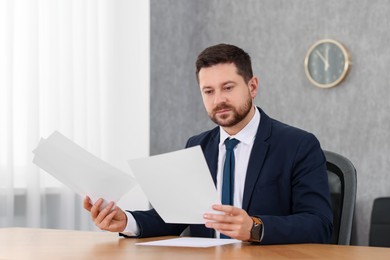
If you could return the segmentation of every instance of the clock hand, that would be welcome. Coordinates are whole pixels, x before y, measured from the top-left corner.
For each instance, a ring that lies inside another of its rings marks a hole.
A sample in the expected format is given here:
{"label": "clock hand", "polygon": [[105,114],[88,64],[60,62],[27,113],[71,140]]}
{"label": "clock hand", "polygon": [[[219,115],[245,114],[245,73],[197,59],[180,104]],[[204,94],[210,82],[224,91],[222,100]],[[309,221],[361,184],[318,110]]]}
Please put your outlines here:
{"label": "clock hand", "polygon": [[325,67],[325,71],[327,71],[329,67],[329,58],[328,60],[329,52],[329,46],[326,46],[325,52],[325,56],[327,63],[326,61]]}
{"label": "clock hand", "polygon": [[316,49],[316,53],[321,59],[324,63],[325,67],[325,70],[326,72],[329,66],[328,60],[317,50]]}

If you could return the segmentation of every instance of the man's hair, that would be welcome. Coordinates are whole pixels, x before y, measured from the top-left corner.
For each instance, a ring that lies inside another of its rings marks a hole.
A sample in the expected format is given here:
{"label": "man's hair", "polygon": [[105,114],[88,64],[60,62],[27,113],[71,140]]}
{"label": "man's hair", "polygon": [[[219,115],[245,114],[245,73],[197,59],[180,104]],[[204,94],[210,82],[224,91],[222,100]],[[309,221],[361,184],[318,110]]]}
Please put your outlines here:
{"label": "man's hair", "polygon": [[199,82],[199,71],[203,68],[207,68],[218,64],[233,63],[237,68],[237,73],[242,76],[246,83],[253,77],[253,75],[250,56],[243,50],[236,46],[227,44],[220,44],[211,46],[202,51],[198,56],[196,62],[196,77]]}

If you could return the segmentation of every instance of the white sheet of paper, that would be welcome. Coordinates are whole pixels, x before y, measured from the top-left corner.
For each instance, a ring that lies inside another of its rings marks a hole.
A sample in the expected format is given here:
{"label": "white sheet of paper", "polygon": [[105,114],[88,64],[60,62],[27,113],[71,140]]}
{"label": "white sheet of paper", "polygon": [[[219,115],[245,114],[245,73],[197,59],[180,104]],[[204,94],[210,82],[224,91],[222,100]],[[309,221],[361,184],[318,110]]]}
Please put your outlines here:
{"label": "white sheet of paper", "polygon": [[82,196],[88,195],[93,202],[102,197],[105,201],[104,205],[111,201],[117,202],[122,196],[136,185],[136,181],[128,174],[116,168],[100,159],[73,142],[60,133],[56,131],[46,139],[42,139],[35,150],[33,150],[34,156],[33,163],[47,172],[74,191]]}
{"label": "white sheet of paper", "polygon": [[226,239],[204,238],[198,238],[183,237],[179,238],[169,239],[156,241],[146,242],[136,243],[136,245],[151,246],[166,246],[187,247],[199,247],[203,248],[217,246],[237,243],[241,243],[241,241],[240,240],[230,239]]}
{"label": "white sheet of paper", "polygon": [[166,223],[205,224],[203,213],[219,213],[211,209],[212,204],[220,204],[220,201],[200,145],[194,147],[185,149],[169,153],[153,156],[147,158],[131,160],[128,161],[133,174],[152,205]]}

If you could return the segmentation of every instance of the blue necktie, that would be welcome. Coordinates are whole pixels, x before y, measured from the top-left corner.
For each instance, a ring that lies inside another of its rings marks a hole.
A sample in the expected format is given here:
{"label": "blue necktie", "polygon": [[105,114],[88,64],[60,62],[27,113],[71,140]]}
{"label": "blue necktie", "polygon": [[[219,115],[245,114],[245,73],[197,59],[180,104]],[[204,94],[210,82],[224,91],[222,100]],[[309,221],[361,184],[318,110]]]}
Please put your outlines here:
{"label": "blue necktie", "polygon": [[[222,194],[222,204],[225,205],[233,205],[234,183],[234,172],[235,166],[234,147],[240,142],[236,139],[231,139],[227,138],[224,143],[225,143],[226,151],[226,156],[223,171]],[[221,233],[220,238],[229,238],[229,237],[222,234]]]}

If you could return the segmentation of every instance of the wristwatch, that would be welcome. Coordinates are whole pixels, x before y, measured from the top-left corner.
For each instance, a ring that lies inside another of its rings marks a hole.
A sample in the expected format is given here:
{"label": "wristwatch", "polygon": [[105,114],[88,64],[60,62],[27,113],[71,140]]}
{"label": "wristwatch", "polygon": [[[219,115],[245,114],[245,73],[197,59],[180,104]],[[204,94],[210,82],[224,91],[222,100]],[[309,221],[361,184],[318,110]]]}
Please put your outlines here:
{"label": "wristwatch", "polygon": [[250,232],[250,237],[249,242],[261,242],[263,235],[263,224],[260,218],[252,216],[251,217],[253,221],[253,225]]}

